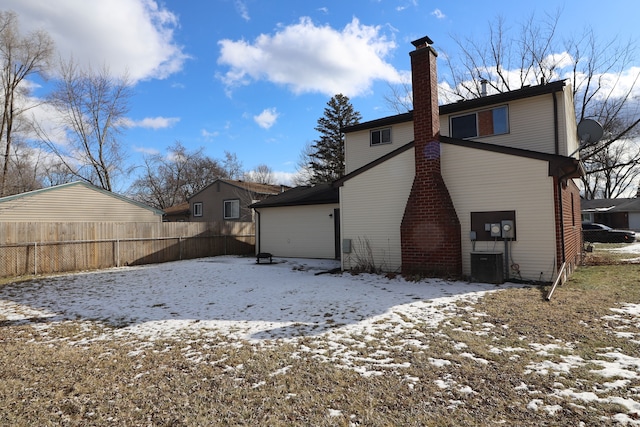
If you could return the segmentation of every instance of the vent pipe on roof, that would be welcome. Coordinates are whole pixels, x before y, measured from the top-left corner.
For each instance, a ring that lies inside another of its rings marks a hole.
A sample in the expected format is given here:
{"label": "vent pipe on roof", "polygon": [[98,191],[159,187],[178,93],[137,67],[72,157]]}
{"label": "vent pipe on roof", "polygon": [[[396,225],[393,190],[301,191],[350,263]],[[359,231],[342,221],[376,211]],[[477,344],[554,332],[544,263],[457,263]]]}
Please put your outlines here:
{"label": "vent pipe on roof", "polygon": [[486,79],[482,79],[481,82],[481,96],[483,97],[487,96],[487,86],[488,82]]}

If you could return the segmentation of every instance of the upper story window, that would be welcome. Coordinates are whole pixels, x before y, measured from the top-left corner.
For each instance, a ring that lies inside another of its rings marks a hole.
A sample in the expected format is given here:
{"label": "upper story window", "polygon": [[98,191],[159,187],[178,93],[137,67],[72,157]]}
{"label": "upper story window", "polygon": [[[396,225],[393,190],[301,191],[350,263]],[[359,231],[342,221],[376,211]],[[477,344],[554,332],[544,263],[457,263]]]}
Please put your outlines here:
{"label": "upper story window", "polygon": [[197,202],[193,204],[193,216],[196,217],[201,217],[203,214],[203,206],[202,202]]}
{"label": "upper story window", "polygon": [[224,219],[238,219],[240,216],[240,209],[239,200],[224,200]]}
{"label": "upper story window", "polygon": [[379,129],[370,131],[370,145],[373,146],[384,144],[391,144],[391,128],[385,128],[383,129]]}
{"label": "upper story window", "polygon": [[502,106],[495,108],[453,117],[450,118],[451,136],[454,138],[464,139],[468,138],[479,137],[494,135],[505,134],[509,132],[508,117],[508,106]]}

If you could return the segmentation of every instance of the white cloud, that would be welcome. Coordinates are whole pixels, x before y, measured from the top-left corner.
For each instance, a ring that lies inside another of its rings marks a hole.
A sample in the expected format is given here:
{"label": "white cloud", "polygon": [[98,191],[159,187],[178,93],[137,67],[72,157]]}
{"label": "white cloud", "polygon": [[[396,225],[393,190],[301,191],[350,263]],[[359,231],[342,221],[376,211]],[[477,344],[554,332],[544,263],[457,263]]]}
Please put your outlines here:
{"label": "white cloud", "polygon": [[125,125],[131,128],[136,127],[154,129],[154,130],[167,128],[171,127],[181,120],[179,118],[173,117],[169,118],[165,117],[150,117],[137,121],[129,119],[125,119]]}
{"label": "white cloud", "polygon": [[254,121],[263,129],[268,129],[272,127],[275,123],[279,115],[275,108],[264,109],[259,115],[253,117]]}
{"label": "white cloud", "polygon": [[55,0],[4,0],[2,8],[14,10],[18,15],[22,31],[30,31],[41,28],[48,32],[54,40],[60,56],[64,58],[72,57],[84,66],[91,65],[97,69],[106,64],[115,75],[121,75],[126,72],[134,82],[151,78],[164,78],[182,69],[184,62],[188,57],[174,41],[173,32],[178,25],[177,16],[153,0],[107,0],[99,1]]}
{"label": "white cloud", "polygon": [[446,16],[441,10],[436,8],[432,13],[431,11],[431,15],[435,16],[438,19],[444,19]]}
{"label": "white cloud", "polygon": [[205,140],[209,141],[218,136],[219,134],[219,132],[218,131],[214,131],[212,132],[205,129],[202,129],[201,131],[201,135]]}
{"label": "white cloud", "polygon": [[249,21],[250,17],[246,3],[242,0],[236,0],[234,1],[236,9],[240,15],[245,21]]}
{"label": "white cloud", "polygon": [[294,181],[297,173],[280,171],[273,171],[272,174],[273,180],[276,184],[280,185],[293,186]]}
{"label": "white cloud", "polygon": [[159,150],[152,148],[142,147],[134,146],[133,149],[133,151],[144,154],[151,155],[156,155],[160,153]]}
{"label": "white cloud", "polygon": [[236,87],[249,84],[254,81],[264,80],[285,86],[295,93],[320,93],[330,96],[341,93],[351,97],[368,92],[375,79],[393,82],[399,81],[399,72],[390,64],[384,60],[397,45],[380,33],[380,27],[363,25],[355,18],[340,31],[328,26],[316,26],[309,17],[304,17],[296,24],[280,27],[273,35],[263,34],[257,37],[253,43],[242,40],[236,41],[226,39],[219,41],[220,49],[219,64],[231,67],[221,78],[230,90]]}

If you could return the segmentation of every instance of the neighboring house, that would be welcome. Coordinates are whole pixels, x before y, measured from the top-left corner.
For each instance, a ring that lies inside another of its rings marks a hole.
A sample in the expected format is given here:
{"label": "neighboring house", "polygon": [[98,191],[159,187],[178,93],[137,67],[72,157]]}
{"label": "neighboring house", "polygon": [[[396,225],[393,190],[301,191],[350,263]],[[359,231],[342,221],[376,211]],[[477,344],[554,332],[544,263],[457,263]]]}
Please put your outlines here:
{"label": "neighboring house", "polygon": [[163,221],[168,222],[188,222],[190,217],[189,202],[184,202],[164,209],[164,214]]}
{"label": "neighboring house", "polygon": [[209,185],[193,195],[188,199],[190,211],[189,220],[194,222],[201,221],[207,222],[230,221],[249,222],[253,221],[252,211],[249,205],[273,195],[279,194],[289,187],[284,186],[263,184],[236,180],[218,179]]}
{"label": "neighboring house", "polygon": [[581,200],[582,220],[596,223],[600,223],[618,229],[627,229],[640,231],[640,198],[619,198],[615,199],[605,199]]}
{"label": "neighboring house", "polygon": [[256,213],[256,251],[270,253],[276,256],[285,257],[324,258],[332,259],[340,257],[339,202],[337,188],[330,184],[319,184],[311,187],[306,186],[296,187],[251,205]]}
{"label": "neighboring house", "polygon": [[[477,275],[502,263],[504,276],[527,280],[553,281],[563,263],[567,263],[570,271],[580,260],[582,243],[579,190],[573,180],[584,173],[577,158],[578,142],[571,87],[565,80],[437,107],[436,54],[428,37],[412,42],[416,48],[411,54],[414,111],[363,123],[346,128],[345,158],[347,175],[334,184],[339,187],[343,269],[357,268],[359,263],[366,263],[386,271],[399,271],[406,275],[465,276],[478,279]],[[496,259],[495,266],[480,265],[480,260]]]}
{"label": "neighboring house", "polygon": [[162,222],[162,211],[112,192],[104,190],[84,182],[72,182],[6,197],[0,198],[0,222]]}

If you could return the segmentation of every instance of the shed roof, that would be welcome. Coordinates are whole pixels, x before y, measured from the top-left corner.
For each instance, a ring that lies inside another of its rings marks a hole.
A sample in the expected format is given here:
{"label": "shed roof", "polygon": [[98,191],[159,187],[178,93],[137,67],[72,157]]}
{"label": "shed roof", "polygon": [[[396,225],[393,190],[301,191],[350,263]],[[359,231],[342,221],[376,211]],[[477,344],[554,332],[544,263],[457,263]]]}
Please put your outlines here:
{"label": "shed roof", "polygon": [[249,206],[253,208],[259,208],[306,205],[326,204],[339,203],[339,198],[338,189],[333,187],[329,182],[312,186],[303,186],[295,187],[277,195],[271,196],[263,200]]}

